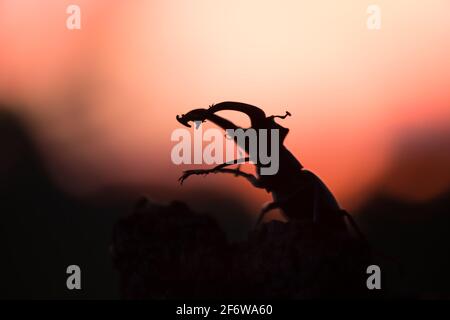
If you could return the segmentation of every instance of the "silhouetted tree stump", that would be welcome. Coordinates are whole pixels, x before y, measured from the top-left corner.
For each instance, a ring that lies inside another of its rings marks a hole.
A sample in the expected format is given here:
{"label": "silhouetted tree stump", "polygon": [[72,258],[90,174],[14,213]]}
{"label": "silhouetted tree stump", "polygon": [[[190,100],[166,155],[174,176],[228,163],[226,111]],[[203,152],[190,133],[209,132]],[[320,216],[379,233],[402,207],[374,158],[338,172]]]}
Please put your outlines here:
{"label": "silhouetted tree stump", "polygon": [[308,298],[331,297],[365,297],[367,293],[365,271],[371,260],[370,251],[366,244],[348,235],[325,226],[320,226],[309,223],[272,221],[251,232],[247,241],[235,244],[228,243],[226,236],[217,223],[210,216],[193,213],[184,203],[174,202],[167,206],[141,201],[132,214],[120,220],[115,226],[112,249],[115,265],[120,274],[121,290],[123,297],[130,299],[215,298]]}

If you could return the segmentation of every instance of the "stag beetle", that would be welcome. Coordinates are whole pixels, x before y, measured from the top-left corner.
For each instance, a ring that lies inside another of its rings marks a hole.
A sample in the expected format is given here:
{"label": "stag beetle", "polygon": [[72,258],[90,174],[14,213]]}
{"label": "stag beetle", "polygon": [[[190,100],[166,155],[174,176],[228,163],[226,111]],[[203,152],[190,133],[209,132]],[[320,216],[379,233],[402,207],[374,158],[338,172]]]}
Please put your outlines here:
{"label": "stag beetle", "polygon": [[[263,110],[255,106],[238,102],[222,102],[205,109],[195,109],[175,118],[185,126],[190,127],[189,122],[210,121],[225,130],[230,129],[244,129],[239,127],[232,122],[216,114],[216,112],[227,110],[239,111],[246,114],[250,119],[252,129],[279,129],[279,168],[277,173],[273,175],[260,175],[261,163],[255,163],[256,169],[256,176],[242,171],[238,168],[232,169],[226,167],[244,162],[248,162],[250,158],[239,159],[219,165],[211,169],[201,170],[185,170],[179,180],[180,184],[191,175],[201,175],[213,173],[227,173],[246,178],[253,186],[264,189],[272,194],[273,201],[263,207],[257,220],[256,225],[260,223],[267,212],[279,208],[288,220],[309,220],[315,223],[328,224],[346,231],[347,229],[344,217],[349,216],[352,226],[354,222],[345,210],[341,209],[333,195],[320,178],[310,171],[304,169],[302,165],[288,149],[283,144],[289,130],[275,122],[275,118],[283,119],[292,115],[288,112],[283,116],[267,116]],[[240,145],[248,155],[248,144]]]}

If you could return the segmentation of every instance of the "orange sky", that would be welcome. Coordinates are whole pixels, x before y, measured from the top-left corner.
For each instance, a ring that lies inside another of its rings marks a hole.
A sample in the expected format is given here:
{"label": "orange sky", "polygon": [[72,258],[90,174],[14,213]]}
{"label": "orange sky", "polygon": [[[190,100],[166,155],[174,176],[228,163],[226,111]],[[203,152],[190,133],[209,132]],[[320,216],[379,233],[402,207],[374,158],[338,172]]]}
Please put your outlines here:
{"label": "orange sky", "polygon": [[[333,190],[342,204],[351,207],[358,203],[385,172],[391,160],[396,138],[406,130],[417,127],[447,126],[450,121],[450,22],[448,18],[450,2],[443,0],[417,1],[368,1],[356,0],[334,1],[211,1],[105,1],[0,0],[0,98],[10,104],[26,119],[34,131],[56,180],[71,192],[88,193],[108,185],[139,186],[158,185],[171,192],[164,194],[169,200],[204,186],[243,198],[250,195],[249,207],[257,206],[267,195],[232,177],[211,177],[207,180],[194,178],[181,188],[176,184],[176,178],[184,168],[173,165],[170,160],[170,133],[179,126],[174,117],[195,107],[202,107],[225,100],[241,101],[261,106],[269,114],[281,114],[288,109],[294,116],[279,123],[291,129],[287,145],[307,168],[317,173]],[[65,28],[67,4],[80,4],[82,15],[82,30],[70,31]],[[366,8],[374,2],[382,9],[382,30],[370,32],[366,26]]]}

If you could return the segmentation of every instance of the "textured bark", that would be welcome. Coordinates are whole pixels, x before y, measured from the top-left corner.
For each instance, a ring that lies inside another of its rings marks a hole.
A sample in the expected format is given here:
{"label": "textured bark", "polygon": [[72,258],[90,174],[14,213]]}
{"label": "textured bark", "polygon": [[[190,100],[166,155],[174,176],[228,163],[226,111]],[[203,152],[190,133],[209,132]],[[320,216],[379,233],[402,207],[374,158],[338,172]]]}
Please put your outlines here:
{"label": "textured bark", "polygon": [[338,297],[366,297],[368,292],[366,286],[366,267],[371,264],[370,250],[365,243],[331,227],[322,226],[309,223],[271,221],[250,232],[247,241],[232,244],[228,242],[225,234],[212,217],[193,213],[184,203],[176,202],[164,206],[142,201],[136,208],[132,214],[120,220],[115,226],[112,249],[115,265],[120,274],[121,291],[124,298],[133,299],[212,298],[315,298]]}

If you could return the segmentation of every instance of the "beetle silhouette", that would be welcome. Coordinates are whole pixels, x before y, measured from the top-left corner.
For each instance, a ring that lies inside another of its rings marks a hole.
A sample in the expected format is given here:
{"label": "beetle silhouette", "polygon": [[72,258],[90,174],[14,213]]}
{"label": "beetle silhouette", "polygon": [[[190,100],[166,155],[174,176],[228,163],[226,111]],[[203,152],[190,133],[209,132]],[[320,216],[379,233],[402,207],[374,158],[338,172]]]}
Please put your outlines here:
{"label": "beetle silhouette", "polygon": [[[254,187],[261,188],[272,194],[273,201],[263,207],[257,220],[256,226],[262,221],[267,212],[279,208],[288,220],[311,220],[315,223],[326,224],[343,230],[347,230],[344,217],[348,216],[353,226],[360,232],[348,213],[340,208],[334,196],[318,176],[310,171],[304,169],[302,165],[288,149],[283,144],[289,130],[275,122],[276,117],[282,119],[292,115],[288,112],[283,116],[271,116],[267,117],[263,110],[255,106],[238,102],[222,102],[205,109],[195,109],[175,118],[184,126],[191,127],[189,122],[203,121],[211,121],[223,129],[242,129],[230,121],[214,113],[225,110],[239,111],[246,114],[250,119],[252,129],[279,129],[279,168],[277,173],[272,175],[260,175],[263,164],[259,161],[255,162],[256,170],[256,176],[242,171],[238,168],[234,169],[227,168],[228,166],[250,161],[250,157],[239,159],[219,165],[210,169],[188,170],[178,179],[181,184],[192,175],[203,175],[213,173],[227,173],[246,178]],[[249,155],[249,144],[239,145]],[[268,139],[268,148],[270,153],[270,143]]]}

